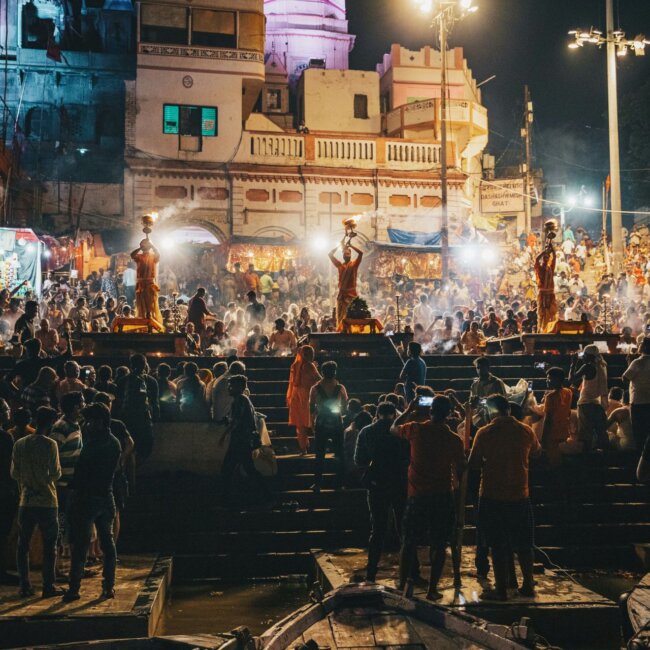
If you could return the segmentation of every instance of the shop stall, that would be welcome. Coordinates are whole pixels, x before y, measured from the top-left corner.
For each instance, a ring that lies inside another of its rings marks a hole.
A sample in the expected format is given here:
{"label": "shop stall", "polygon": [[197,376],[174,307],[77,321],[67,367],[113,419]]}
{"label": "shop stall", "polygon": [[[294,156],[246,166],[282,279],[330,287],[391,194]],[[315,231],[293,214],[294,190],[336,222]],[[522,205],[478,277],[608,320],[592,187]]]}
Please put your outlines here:
{"label": "shop stall", "polygon": [[12,291],[18,287],[21,287],[15,294],[21,296],[32,290],[36,295],[40,295],[41,285],[41,251],[42,245],[35,233],[30,229],[0,228],[0,289],[7,289]]}

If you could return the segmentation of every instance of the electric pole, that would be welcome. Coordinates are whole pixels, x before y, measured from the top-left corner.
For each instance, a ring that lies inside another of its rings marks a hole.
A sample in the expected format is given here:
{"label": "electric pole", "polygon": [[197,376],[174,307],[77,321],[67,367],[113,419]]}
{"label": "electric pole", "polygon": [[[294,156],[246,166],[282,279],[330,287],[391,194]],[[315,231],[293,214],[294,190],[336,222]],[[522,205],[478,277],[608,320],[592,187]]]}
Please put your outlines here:
{"label": "electric pole", "polygon": [[440,15],[439,30],[441,57],[441,151],[441,270],[443,282],[448,279],[449,267],[448,198],[447,155],[447,42],[447,12],[443,10]]}
{"label": "electric pole", "polygon": [[524,141],[524,156],[525,160],[522,166],[522,171],[524,176],[525,198],[525,231],[528,235],[532,230],[532,191],[533,187],[532,180],[532,157],[531,140],[532,136],[531,131],[534,119],[533,108],[533,103],[531,100],[528,85],[526,85],[524,98],[525,104],[524,125],[521,131],[521,135]]}

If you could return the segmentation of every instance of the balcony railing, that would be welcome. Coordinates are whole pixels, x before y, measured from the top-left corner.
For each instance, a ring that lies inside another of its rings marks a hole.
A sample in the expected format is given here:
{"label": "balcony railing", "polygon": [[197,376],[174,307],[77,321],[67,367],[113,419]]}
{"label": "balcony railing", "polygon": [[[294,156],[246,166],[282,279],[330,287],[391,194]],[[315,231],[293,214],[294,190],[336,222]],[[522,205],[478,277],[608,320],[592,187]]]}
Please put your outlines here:
{"label": "balcony railing", "polygon": [[432,169],[440,165],[440,145],[436,143],[389,139],[380,137],[374,138],[336,138],[311,134],[292,134],[245,132],[235,161],[241,163],[283,166],[316,166],[338,168],[377,169],[387,169],[421,171]]}

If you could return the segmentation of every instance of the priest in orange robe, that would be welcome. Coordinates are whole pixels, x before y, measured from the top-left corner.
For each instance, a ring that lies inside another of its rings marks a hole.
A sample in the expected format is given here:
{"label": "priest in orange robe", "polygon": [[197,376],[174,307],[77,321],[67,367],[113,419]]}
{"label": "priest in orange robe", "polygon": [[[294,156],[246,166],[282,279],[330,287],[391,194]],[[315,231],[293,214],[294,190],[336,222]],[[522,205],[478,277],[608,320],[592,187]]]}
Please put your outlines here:
{"label": "priest in orange robe", "polygon": [[[329,252],[329,257],[333,265],[337,268],[339,276],[339,283],[336,308],[337,332],[342,330],[343,321],[346,317],[348,307],[354,299],[358,297],[357,288],[357,282],[358,270],[363,257],[363,251],[350,244],[345,244],[343,239],[340,245],[343,251],[343,262],[339,261],[335,256],[338,246]],[[352,250],[357,253],[356,259],[352,261]]]}
{"label": "priest in orange robe", "polygon": [[556,263],[556,254],[552,243],[549,243],[543,252],[537,256],[535,263],[535,271],[538,293],[537,292],[538,314],[538,333],[547,333],[551,331],[558,319],[558,310],[555,292],[554,278]]}
{"label": "priest in orange robe", "polygon": [[288,391],[286,397],[289,414],[289,424],[296,427],[296,433],[301,455],[305,454],[309,451],[310,439],[312,432],[312,417],[309,402],[311,388],[322,378],[314,362],[315,355],[313,347],[304,344],[300,349],[291,367]]}
{"label": "priest in orange robe", "polygon": [[136,290],[135,305],[136,317],[151,319],[162,325],[162,319],[158,301],[159,289],[157,282],[158,263],[160,259],[160,255],[149,239],[145,238],[140,243],[140,247],[131,253],[131,257],[136,264]]}

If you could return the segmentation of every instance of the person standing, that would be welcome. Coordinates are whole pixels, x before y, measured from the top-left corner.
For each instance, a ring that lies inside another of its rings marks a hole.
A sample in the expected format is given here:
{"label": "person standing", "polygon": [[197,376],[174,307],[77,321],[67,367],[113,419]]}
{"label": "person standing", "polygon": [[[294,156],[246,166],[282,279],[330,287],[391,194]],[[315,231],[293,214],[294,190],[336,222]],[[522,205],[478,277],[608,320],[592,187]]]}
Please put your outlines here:
{"label": "person standing", "polygon": [[633,434],[635,441],[636,449],[640,452],[644,449],[645,443],[650,435],[650,338],[646,336],[640,347],[640,356],[631,362],[628,368],[623,375],[623,379],[629,381],[630,401],[630,412]]}
{"label": "person standing", "polygon": [[83,409],[84,427],[83,433],[84,445],[75,468],[73,479],[70,486],[73,490],[69,506],[70,537],[72,545],[69,588],[63,595],[63,602],[72,602],[80,598],[79,592],[91,539],[94,524],[103,556],[102,590],[101,599],[114,599],[115,572],[117,559],[113,533],[113,522],[115,518],[115,504],[113,494],[113,482],[122,451],[119,442],[111,433],[110,425],[111,421],[110,410],[103,404],[95,403]]}
{"label": "person standing", "polygon": [[314,483],[311,489],[316,493],[320,492],[322,484],[322,478],[325,456],[327,448],[330,443],[338,464],[337,475],[337,483],[340,487],[344,470],[344,432],[343,419],[345,415],[348,401],[348,395],[344,386],[337,381],[337,364],[333,361],[328,361],[322,365],[322,379],[311,388],[309,401],[314,427],[315,455],[316,453]]}
{"label": "person standing", "polygon": [[529,459],[541,451],[540,443],[531,428],[511,417],[509,400],[503,395],[494,395],[487,399],[490,410],[496,415],[490,423],[477,431],[469,458],[469,469],[481,470],[481,481],[478,514],[480,527],[491,550],[495,579],[495,590],[485,590],[481,597],[486,600],[506,601],[509,578],[509,559],[512,551],[516,551],[523,576],[523,583],[518,593],[526,597],[535,597],[533,573],[534,525],[533,512],[529,497]]}
{"label": "person standing", "polygon": [[209,311],[205,298],[206,292],[204,287],[199,287],[194,296],[190,299],[188,307],[187,322],[193,324],[196,332],[200,335],[202,335],[205,329],[205,321],[207,316],[216,318],[216,315]]}
{"label": "person standing", "polygon": [[121,418],[131,433],[135,442],[135,453],[138,464],[149,458],[153,448],[153,422],[158,420],[160,416],[158,385],[155,379],[147,373],[148,368],[145,355],[139,354],[133,354],[130,359],[131,372],[118,381],[118,396],[120,407],[119,411]]}
{"label": "person standing", "polygon": [[260,287],[260,280],[259,276],[255,270],[255,267],[253,263],[249,263],[247,271],[243,275],[243,280],[247,290],[247,293],[254,292],[256,295],[259,291]]}
{"label": "person standing", "polygon": [[561,464],[561,454],[560,445],[569,439],[573,391],[563,386],[566,376],[564,370],[558,367],[552,367],[546,371],[548,391],[544,397],[543,409],[544,419],[541,440],[542,447],[552,468]]}
{"label": "person standing", "polygon": [[20,582],[20,597],[27,598],[35,595],[30,581],[29,560],[29,547],[34,530],[38,525],[43,539],[43,562],[42,567],[43,589],[43,598],[52,598],[62,593],[55,585],[56,546],[58,534],[58,503],[55,483],[62,476],[57,445],[49,436],[53,425],[57,418],[57,411],[46,406],[42,406],[37,410],[35,419],[36,429],[35,433],[25,437],[16,442],[13,448],[11,470],[11,477],[17,481],[19,489],[19,507],[18,520],[19,532],[16,559]]}
{"label": "person standing", "polygon": [[399,380],[404,382],[404,390],[407,403],[410,403],[414,398],[415,394],[415,390],[417,386],[425,385],[427,368],[425,361],[421,357],[422,351],[422,347],[418,342],[411,341],[408,345],[407,351],[408,359],[404,365],[400,375]]}
{"label": "person standing", "polygon": [[390,517],[392,511],[401,539],[401,525],[405,509],[407,485],[407,470],[409,463],[409,445],[389,433],[397,414],[394,404],[382,401],[377,410],[377,420],[361,429],[358,436],[354,453],[354,464],[364,472],[362,482],[366,488],[370,520],[370,535],[368,545],[368,559],[366,573],[366,578],[370,583],[375,581]]}
{"label": "person standing", "polygon": [[[335,256],[338,246],[330,251],[329,258],[338,271],[338,291],[336,307],[337,330],[341,330],[343,321],[346,317],[348,308],[353,301],[358,297],[357,288],[357,280],[358,272],[363,256],[363,252],[350,244],[345,244],[343,239],[340,245],[343,255],[343,262],[339,261]],[[357,252],[357,258],[352,262],[352,251]]]}
{"label": "person standing", "polygon": [[454,485],[461,480],[467,465],[465,456],[463,440],[450,429],[446,422],[452,410],[451,400],[447,396],[437,395],[432,402],[429,422],[407,421],[418,405],[415,399],[408,408],[395,422],[391,431],[410,443],[410,464],[408,470],[408,494],[400,559],[400,589],[404,589],[411,575],[416,558],[418,541],[427,536],[430,548],[431,570],[427,599],[438,600],[442,597],[437,588],[444,566],[447,546],[450,542],[456,519],[456,508],[454,496]]}
{"label": "person standing", "polygon": [[570,373],[570,381],[575,385],[580,385],[580,393],[578,401],[578,437],[583,447],[583,452],[590,452],[594,446],[598,449],[606,450],[609,446],[609,439],[607,433],[608,388],[607,365],[595,344],[585,346],[581,361],[577,354],[572,359]]}
{"label": "person standing", "polygon": [[254,408],[249,398],[245,393],[247,389],[247,378],[243,375],[235,375],[228,378],[229,391],[232,398],[232,405],[228,420],[227,430],[230,435],[230,442],[222,464],[221,472],[223,487],[224,501],[228,504],[232,504],[232,483],[235,470],[240,465],[254,485],[259,495],[266,498],[268,494],[263,478],[254,466],[252,455],[257,437],[257,431]]}
{"label": "person standing", "polygon": [[69,495],[69,487],[74,475],[74,470],[83,446],[79,423],[81,412],[85,405],[83,396],[81,392],[71,392],[64,395],[60,402],[62,417],[53,425],[50,437],[57,443],[61,468],[61,476],[57,482],[57,490],[59,530],[61,541],[60,546],[67,546],[69,542],[67,519],[67,507]]}
{"label": "person standing", "polygon": [[122,276],[125,294],[128,304],[132,306],[134,305],[137,279],[137,275],[134,262],[130,261]]}
{"label": "person standing", "polygon": [[310,345],[305,345],[300,348],[292,365],[290,371],[289,385],[287,391],[286,400],[289,411],[288,423],[296,428],[296,434],[301,455],[305,455],[309,450],[312,425],[309,401],[311,388],[322,378],[314,362],[315,351]]}
{"label": "person standing", "polygon": [[17,488],[16,483],[11,476],[11,464],[14,441],[12,434],[7,431],[11,421],[11,410],[7,402],[0,398],[0,584],[15,584],[15,577],[8,574],[7,569],[7,557],[9,537],[15,517],[17,505]]}

